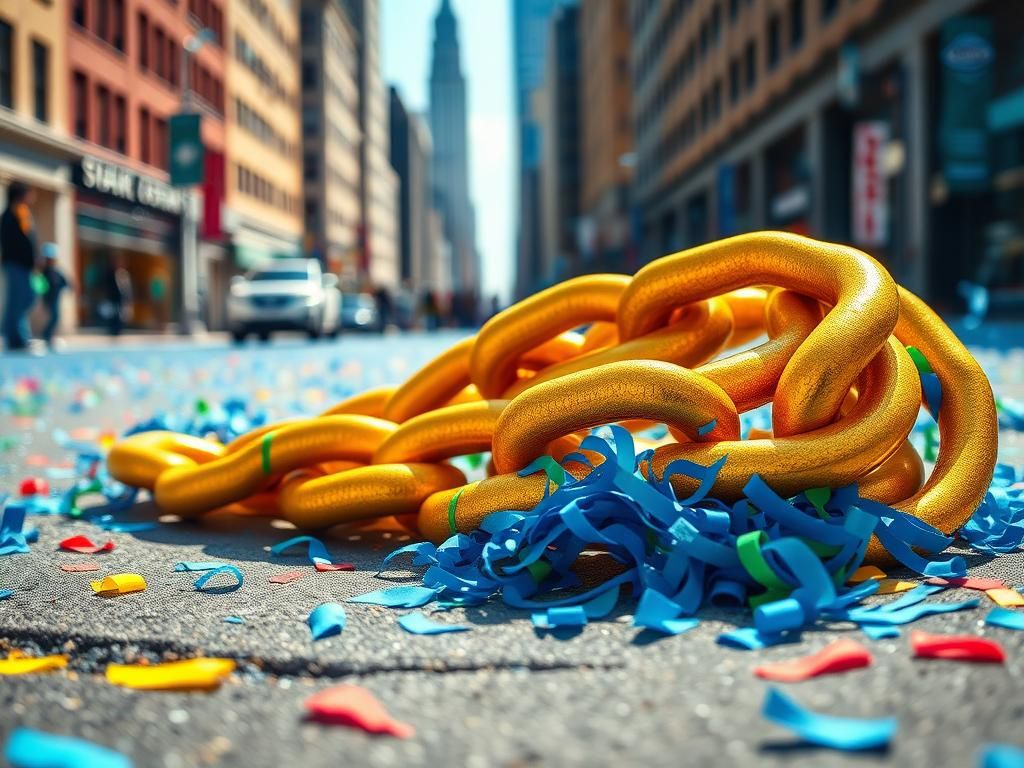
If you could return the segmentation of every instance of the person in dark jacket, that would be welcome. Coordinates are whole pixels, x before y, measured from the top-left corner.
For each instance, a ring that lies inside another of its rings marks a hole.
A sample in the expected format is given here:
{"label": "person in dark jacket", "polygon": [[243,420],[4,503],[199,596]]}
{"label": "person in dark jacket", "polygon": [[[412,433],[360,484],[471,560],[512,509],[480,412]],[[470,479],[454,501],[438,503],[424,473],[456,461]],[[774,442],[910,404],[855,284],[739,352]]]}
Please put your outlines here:
{"label": "person in dark jacket", "polygon": [[47,321],[42,333],[42,338],[51,349],[54,345],[53,334],[59,324],[60,318],[60,301],[61,293],[69,286],[69,282],[57,265],[57,258],[58,252],[56,243],[44,243],[41,249],[44,259],[42,274],[46,281],[46,290],[42,297],[43,302],[47,311]]}
{"label": "person in dark jacket", "polygon": [[0,217],[0,261],[4,276],[5,290],[1,331],[8,350],[27,350],[31,334],[28,321],[28,316],[36,297],[32,284],[32,275],[37,266],[36,242],[30,207],[34,199],[33,190],[20,182],[13,182],[8,186],[7,206]]}

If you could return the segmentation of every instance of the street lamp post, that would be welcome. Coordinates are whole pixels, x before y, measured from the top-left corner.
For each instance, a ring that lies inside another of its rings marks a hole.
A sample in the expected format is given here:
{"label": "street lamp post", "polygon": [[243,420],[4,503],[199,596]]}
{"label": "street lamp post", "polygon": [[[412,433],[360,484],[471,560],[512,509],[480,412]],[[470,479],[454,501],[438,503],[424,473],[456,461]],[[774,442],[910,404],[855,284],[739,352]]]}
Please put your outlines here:
{"label": "street lamp post", "polygon": [[[196,199],[193,186],[189,185],[182,188],[181,243],[182,275],[182,314],[180,330],[183,335],[190,335],[203,331],[199,308],[198,255],[198,232],[197,221],[194,210]],[[182,49],[180,77],[181,83],[181,112],[186,113],[191,109],[192,94],[189,79],[190,65],[192,57],[215,36],[211,29],[204,28],[183,40]]]}

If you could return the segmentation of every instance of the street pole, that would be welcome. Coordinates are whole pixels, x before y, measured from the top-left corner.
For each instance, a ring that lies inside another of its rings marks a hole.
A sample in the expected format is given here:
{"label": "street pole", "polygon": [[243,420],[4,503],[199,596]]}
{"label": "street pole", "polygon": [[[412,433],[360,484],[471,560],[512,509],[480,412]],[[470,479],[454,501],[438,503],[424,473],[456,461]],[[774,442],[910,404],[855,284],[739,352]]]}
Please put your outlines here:
{"label": "street pole", "polygon": [[[181,335],[192,335],[204,331],[199,311],[198,248],[198,234],[197,221],[194,210],[196,200],[193,185],[182,188],[181,239],[182,283],[182,312],[180,328]],[[182,45],[181,66],[181,112],[186,113],[191,105],[191,90],[189,80],[189,73],[191,58],[206,42],[206,36],[201,32],[185,39]]]}

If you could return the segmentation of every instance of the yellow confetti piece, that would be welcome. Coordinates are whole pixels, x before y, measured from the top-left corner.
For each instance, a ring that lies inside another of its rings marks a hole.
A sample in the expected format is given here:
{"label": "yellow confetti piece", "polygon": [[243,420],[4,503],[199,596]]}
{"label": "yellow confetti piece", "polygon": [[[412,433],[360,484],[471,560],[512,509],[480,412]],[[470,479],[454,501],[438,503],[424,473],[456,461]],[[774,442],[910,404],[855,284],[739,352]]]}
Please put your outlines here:
{"label": "yellow confetti piece", "polygon": [[894,579],[880,579],[879,588],[875,594],[882,595],[893,594],[908,591],[918,586],[918,584],[914,582],[903,581]]}
{"label": "yellow confetti piece", "polygon": [[875,566],[868,565],[859,568],[848,578],[848,584],[856,584],[871,580],[881,580],[887,578],[887,574]]}
{"label": "yellow confetti piece", "polygon": [[20,675],[51,671],[64,668],[68,663],[68,657],[64,655],[55,655],[40,657],[29,657],[18,651],[12,651],[6,659],[0,659],[0,675]]}
{"label": "yellow confetti piece", "polygon": [[1014,590],[1006,588],[992,589],[986,590],[986,594],[1001,607],[1015,607],[1024,606],[1024,596]]}
{"label": "yellow confetti piece", "polygon": [[188,660],[149,665],[132,665],[110,664],[106,670],[106,679],[113,684],[143,690],[208,690],[216,688],[237,667],[232,659],[202,657]]}
{"label": "yellow confetti piece", "polygon": [[145,579],[140,574],[124,573],[109,576],[99,581],[91,581],[92,589],[98,594],[104,596],[110,596],[130,593],[145,590],[147,585]]}

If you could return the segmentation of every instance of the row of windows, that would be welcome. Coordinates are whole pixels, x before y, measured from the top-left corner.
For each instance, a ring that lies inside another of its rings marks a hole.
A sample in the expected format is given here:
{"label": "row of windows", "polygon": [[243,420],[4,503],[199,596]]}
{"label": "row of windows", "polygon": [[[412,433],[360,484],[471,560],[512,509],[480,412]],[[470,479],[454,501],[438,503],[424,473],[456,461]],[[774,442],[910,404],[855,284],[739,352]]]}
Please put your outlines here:
{"label": "row of windows", "polygon": [[[48,45],[36,40],[31,40],[31,64],[32,114],[40,122],[49,122],[48,98],[49,94],[48,83],[50,62]],[[0,106],[13,110],[14,100],[14,69],[16,58],[14,31],[12,25],[0,18]]]}
{"label": "row of windows", "polygon": [[217,113],[223,115],[225,94],[223,81],[211,71],[194,60],[192,58],[189,62],[189,86],[192,93],[198,96]]}
{"label": "row of windows", "polygon": [[[312,230],[319,229],[320,223],[320,211],[318,203],[314,200],[307,200],[305,203],[305,220],[307,229]],[[331,224],[354,228],[356,223],[354,218],[342,211],[334,208],[327,209],[327,225]]]}
{"label": "row of windows", "polygon": [[72,0],[71,8],[72,20],[78,26],[87,30],[122,53],[125,49],[125,5],[124,0]]}
{"label": "row of windows", "polygon": [[319,154],[312,152],[307,152],[303,158],[303,177],[305,181],[317,181],[320,177],[321,167],[326,170],[326,178],[330,183],[358,192],[358,182],[345,174],[329,162],[322,162]]}
{"label": "row of windows", "polygon": [[243,0],[249,12],[264,29],[268,30],[281,47],[294,55],[297,55],[297,43],[295,39],[288,36],[278,23],[264,0]]}
{"label": "row of windows", "polygon": [[178,42],[159,25],[150,23],[149,18],[145,13],[140,11],[137,15],[137,62],[140,70],[151,72],[176,89],[180,84],[180,59],[181,51]]}
{"label": "row of windows", "polygon": [[[79,138],[101,145],[125,155],[129,152],[127,141],[129,116],[125,95],[111,90],[102,84],[91,84],[85,72],[75,71],[72,76],[72,89],[74,132]],[[166,170],[168,165],[168,124],[166,119],[154,115],[144,106],[139,111],[139,158],[142,162]]]}
{"label": "row of windows", "polygon": [[290,214],[299,213],[300,205],[298,197],[289,194],[261,175],[240,164],[236,164],[236,186],[241,193],[278,208]]}
{"label": "row of windows", "polygon": [[[637,130],[641,135],[655,125],[658,117],[685,84],[696,74],[707,51],[719,44],[721,27],[719,7],[717,4],[700,27],[699,37],[683,50],[644,106],[639,109],[637,115]],[[742,57],[730,60],[730,97],[732,101],[738,100],[744,80],[748,89],[757,81],[758,69],[756,42],[752,39],[746,44]],[[774,13],[767,19],[765,67],[769,73],[778,66],[782,58],[784,19],[781,13]],[[792,52],[800,48],[804,40],[804,0],[789,0],[785,14],[788,30],[787,40],[788,50]],[[822,17],[826,20],[834,16],[837,0],[822,0]],[[730,0],[729,16],[733,21],[739,13],[739,0]]]}
{"label": "row of windows", "polygon": [[224,35],[224,17],[221,8],[212,0],[188,0],[188,10],[201,27],[210,30],[219,44],[223,45]]}
{"label": "row of windows", "polygon": [[298,157],[298,146],[288,141],[275,130],[260,114],[241,99],[235,98],[234,103],[235,119],[239,126],[247,131],[264,144],[272,148],[285,157]]}
{"label": "row of windows", "polygon": [[292,96],[287,91],[274,72],[251,46],[239,32],[235,30],[234,39],[234,51],[236,59],[246,66],[275,97],[283,101],[292,101]]}

